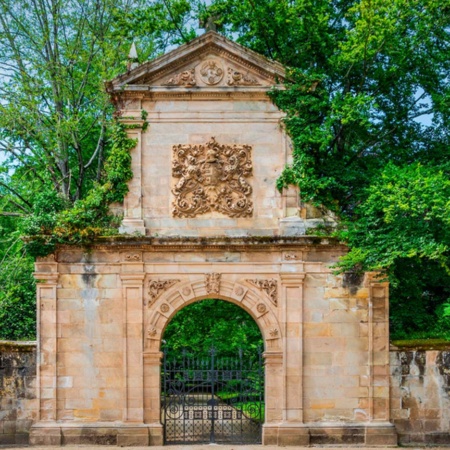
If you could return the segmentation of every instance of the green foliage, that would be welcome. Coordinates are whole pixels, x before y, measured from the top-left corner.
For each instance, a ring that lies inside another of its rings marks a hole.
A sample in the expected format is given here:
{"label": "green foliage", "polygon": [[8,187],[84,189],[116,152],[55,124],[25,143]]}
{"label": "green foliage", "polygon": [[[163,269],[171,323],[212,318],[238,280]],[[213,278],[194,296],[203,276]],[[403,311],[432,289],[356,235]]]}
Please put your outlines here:
{"label": "green foliage", "polygon": [[221,300],[208,299],[187,306],[178,312],[168,324],[163,336],[168,349],[177,350],[185,349],[189,353],[198,357],[207,356],[211,347],[215,347],[218,355],[223,356],[235,357],[242,348],[245,358],[255,358],[263,344],[261,333],[256,323],[250,315],[240,307],[228,302]]}
{"label": "green foliage", "polygon": [[32,274],[34,263],[33,259],[25,253],[20,233],[17,228],[17,222],[9,217],[0,217],[0,332],[0,339],[13,340],[19,340],[34,339],[36,331],[36,305],[35,282]]}
{"label": "green foliage", "polygon": [[221,30],[257,51],[280,61],[288,68],[285,88],[271,92],[273,102],[287,114],[284,122],[293,144],[293,162],[284,171],[276,184],[280,190],[291,184],[299,186],[303,202],[324,206],[335,213],[339,220],[339,229],[335,234],[350,245],[350,251],[340,264],[339,270],[381,270],[391,281],[391,320],[393,334],[427,333],[446,334],[449,291],[449,235],[450,83],[450,3],[433,0],[331,0],[268,0],[260,3],[249,0],[215,0],[207,12],[218,16]]}
{"label": "green foliage", "polygon": [[35,257],[44,256],[52,252],[57,244],[89,244],[96,236],[113,234],[117,231],[114,226],[116,219],[109,211],[109,205],[114,202],[122,202],[125,195],[128,191],[128,182],[132,177],[130,150],[136,145],[136,140],[128,138],[125,126],[116,120],[112,128],[111,137],[111,147],[105,162],[105,169],[102,182],[96,183],[84,199],[78,200],[70,208],[59,193],[45,191],[38,197],[34,213],[24,220],[23,230],[26,237],[26,248],[29,254]]}

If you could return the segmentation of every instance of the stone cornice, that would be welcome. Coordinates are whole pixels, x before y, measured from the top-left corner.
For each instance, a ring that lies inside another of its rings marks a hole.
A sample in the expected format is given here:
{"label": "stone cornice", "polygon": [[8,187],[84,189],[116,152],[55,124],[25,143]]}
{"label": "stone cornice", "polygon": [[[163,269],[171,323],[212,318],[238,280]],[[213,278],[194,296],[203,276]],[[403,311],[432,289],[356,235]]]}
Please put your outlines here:
{"label": "stone cornice", "polygon": [[[285,237],[277,236],[256,236],[234,237],[217,236],[215,237],[182,237],[178,236],[170,237],[142,237],[119,235],[119,236],[99,238],[89,247],[93,249],[101,249],[119,251],[175,251],[182,250],[205,251],[268,251],[297,250],[307,250],[313,248],[327,250],[334,249],[342,251],[346,251],[347,247],[336,239],[311,236]],[[76,246],[70,245],[58,245],[59,250],[76,248]]]}

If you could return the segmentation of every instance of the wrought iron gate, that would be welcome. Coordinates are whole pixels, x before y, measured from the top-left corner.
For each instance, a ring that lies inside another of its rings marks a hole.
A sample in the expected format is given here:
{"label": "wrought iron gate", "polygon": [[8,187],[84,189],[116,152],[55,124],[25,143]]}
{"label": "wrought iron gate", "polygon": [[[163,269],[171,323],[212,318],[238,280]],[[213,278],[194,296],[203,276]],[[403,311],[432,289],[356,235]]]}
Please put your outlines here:
{"label": "wrought iron gate", "polygon": [[184,353],[178,359],[165,351],[162,372],[162,421],[164,429],[164,443],[169,444],[201,443],[234,444],[261,444],[262,426],[264,419],[264,375],[261,352],[255,361],[246,360],[240,351],[237,358],[220,358],[212,348],[209,357],[201,359],[189,357]]}

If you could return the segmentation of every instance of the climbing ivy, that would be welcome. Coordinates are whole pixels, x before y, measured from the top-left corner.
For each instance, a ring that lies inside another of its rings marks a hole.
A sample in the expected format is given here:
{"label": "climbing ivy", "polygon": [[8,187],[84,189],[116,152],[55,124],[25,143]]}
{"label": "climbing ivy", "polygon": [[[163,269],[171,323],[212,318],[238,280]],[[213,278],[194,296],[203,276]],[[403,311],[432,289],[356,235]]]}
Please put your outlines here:
{"label": "climbing ivy", "polygon": [[111,213],[109,208],[112,203],[122,202],[128,190],[128,181],[132,179],[131,159],[130,150],[135,147],[137,140],[129,138],[126,131],[128,126],[116,120],[111,126],[110,135],[111,146],[104,165],[103,178],[101,182],[95,184],[86,197],[70,205],[67,200],[53,190],[43,191],[38,197],[34,205],[34,213],[24,220],[25,249],[33,257],[45,256],[53,252],[57,244],[68,244],[87,245],[93,242],[96,237],[117,234],[119,218]]}

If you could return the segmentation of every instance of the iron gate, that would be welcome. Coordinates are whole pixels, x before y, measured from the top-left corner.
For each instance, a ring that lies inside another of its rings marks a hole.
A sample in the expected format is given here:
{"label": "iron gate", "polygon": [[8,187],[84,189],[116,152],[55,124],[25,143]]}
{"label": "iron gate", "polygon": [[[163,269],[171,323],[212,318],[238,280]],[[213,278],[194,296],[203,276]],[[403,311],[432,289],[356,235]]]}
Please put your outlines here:
{"label": "iron gate", "polygon": [[243,357],[241,350],[236,358],[221,357],[216,354],[215,349],[211,349],[209,357],[201,359],[189,357],[185,352],[178,359],[165,351],[162,372],[162,421],[164,429],[164,443],[169,444],[201,443],[234,444],[261,444],[262,426],[264,419],[264,374],[260,351],[257,358],[254,362]]}

